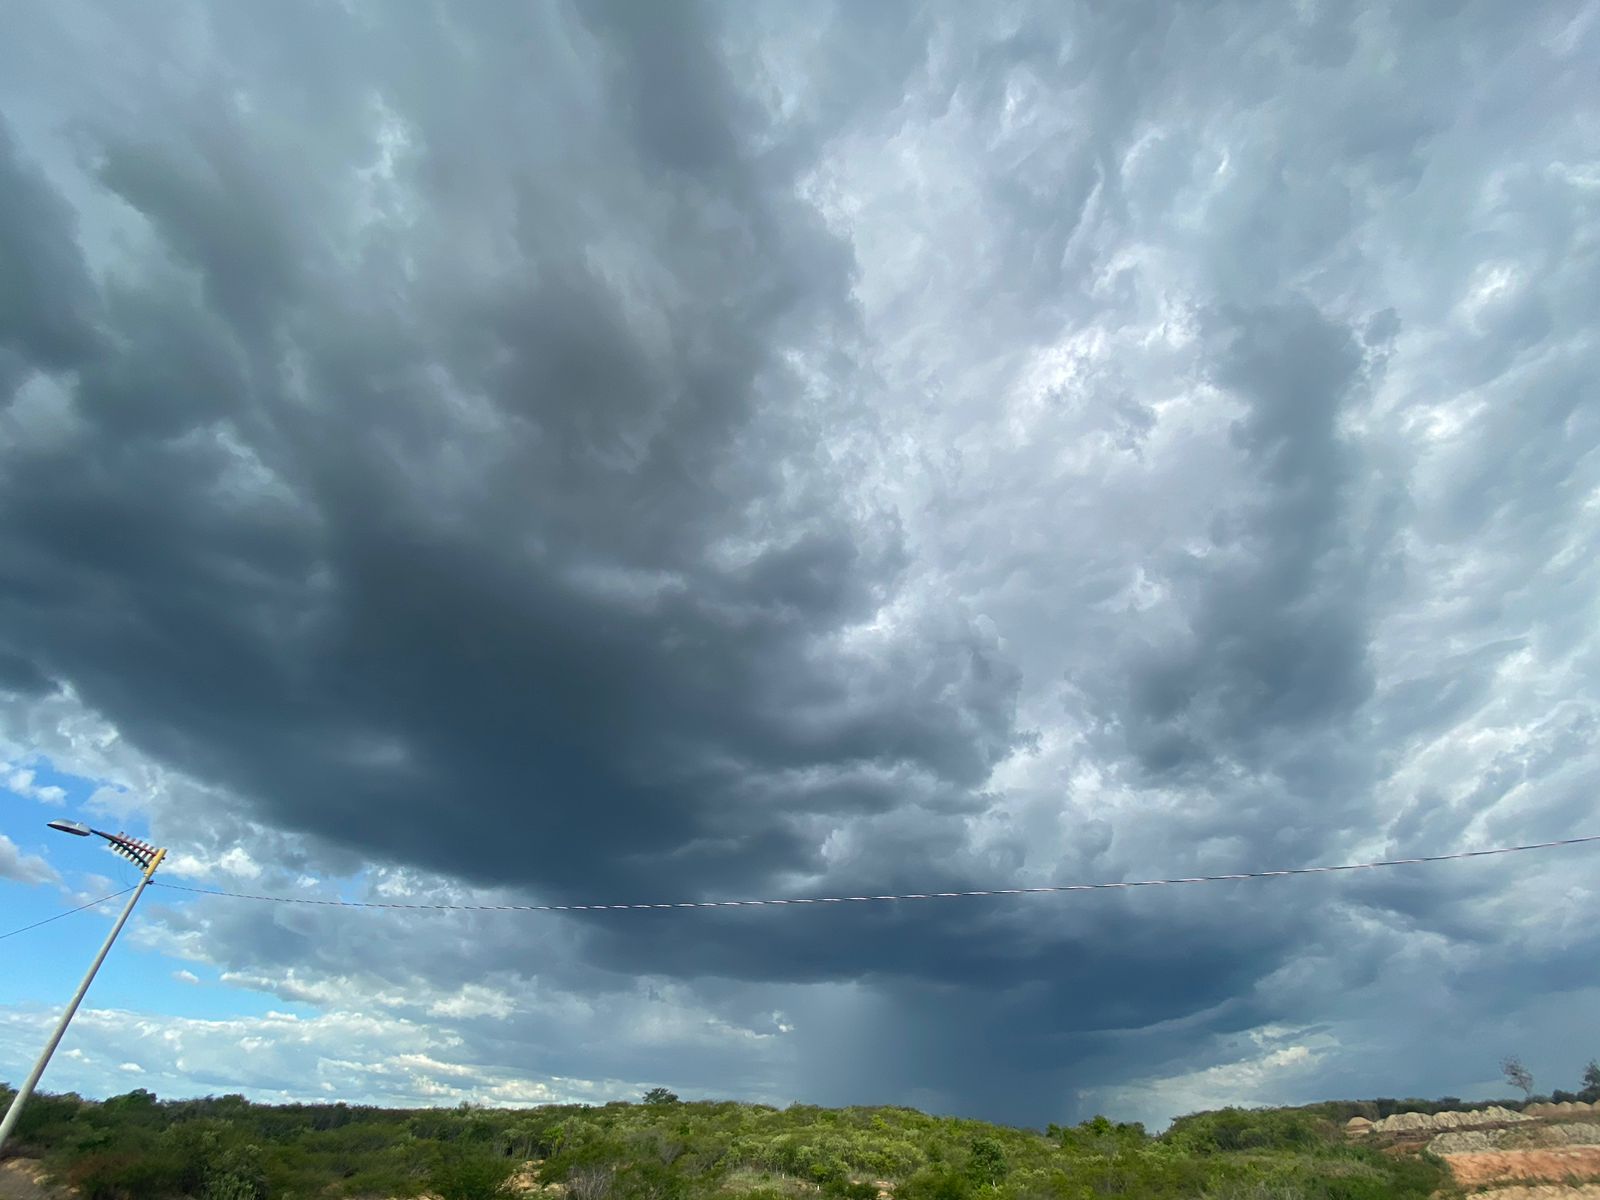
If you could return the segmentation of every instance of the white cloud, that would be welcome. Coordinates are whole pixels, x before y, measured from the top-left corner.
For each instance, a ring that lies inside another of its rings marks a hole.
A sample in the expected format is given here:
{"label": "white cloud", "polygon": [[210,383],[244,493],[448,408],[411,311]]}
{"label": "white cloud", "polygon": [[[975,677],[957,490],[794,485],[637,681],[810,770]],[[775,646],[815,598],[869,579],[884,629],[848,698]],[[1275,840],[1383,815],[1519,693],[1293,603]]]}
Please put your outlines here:
{"label": "white cloud", "polygon": [[29,768],[14,768],[0,761],[0,785],[15,794],[49,805],[60,805],[65,801],[66,793],[60,786],[38,784],[36,770]]}
{"label": "white cloud", "polygon": [[430,1014],[443,1017],[466,1018],[488,1016],[502,1018],[511,1014],[515,1007],[514,999],[506,992],[473,984],[465,984],[453,995],[434,1002],[427,1007]]}
{"label": "white cloud", "polygon": [[0,834],[0,878],[27,884],[60,883],[60,875],[42,856],[24,854],[6,835]]}
{"label": "white cloud", "polygon": [[1084,1098],[1102,1111],[1155,1126],[1163,1125],[1172,1115],[1225,1106],[1248,1106],[1276,1102],[1314,1085],[1318,1067],[1339,1047],[1332,1037],[1263,1027],[1247,1036],[1259,1049],[1254,1054],[1171,1076],[1149,1078],[1086,1093]]}
{"label": "white cloud", "polygon": [[258,879],[262,874],[262,869],[242,846],[235,846],[228,849],[217,861],[218,868],[223,872],[238,878],[249,880]]}
{"label": "white cloud", "polygon": [[[238,1091],[259,1100],[318,1102],[331,1093],[348,1102],[408,1106],[456,1103],[463,1100],[495,1105],[582,1102],[640,1094],[648,1084],[636,1081],[552,1077],[536,1078],[472,1056],[460,1040],[413,1021],[334,1011],[306,1019],[283,1013],[215,1020],[159,1017],[121,1010],[85,1009],[77,1015],[69,1035],[79,1053],[58,1056],[45,1080],[46,1088],[104,1095],[121,1090],[118,1075],[140,1074],[141,1085],[163,1095],[192,1094],[194,1089]],[[0,1008],[0,1056],[16,1061],[33,1052],[54,1018],[50,1012]],[[97,1063],[117,1063],[110,1075]]]}

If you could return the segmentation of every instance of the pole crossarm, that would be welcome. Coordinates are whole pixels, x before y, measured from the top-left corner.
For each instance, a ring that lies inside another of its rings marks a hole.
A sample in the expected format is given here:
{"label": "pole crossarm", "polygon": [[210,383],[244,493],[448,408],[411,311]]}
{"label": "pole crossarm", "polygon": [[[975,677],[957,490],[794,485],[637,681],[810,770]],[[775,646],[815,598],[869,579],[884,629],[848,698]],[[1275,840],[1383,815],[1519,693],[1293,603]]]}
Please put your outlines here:
{"label": "pole crossarm", "polygon": [[160,860],[165,855],[166,850],[123,833],[111,834],[94,829],[94,832],[108,841],[113,852],[128,859],[148,875],[153,873]]}

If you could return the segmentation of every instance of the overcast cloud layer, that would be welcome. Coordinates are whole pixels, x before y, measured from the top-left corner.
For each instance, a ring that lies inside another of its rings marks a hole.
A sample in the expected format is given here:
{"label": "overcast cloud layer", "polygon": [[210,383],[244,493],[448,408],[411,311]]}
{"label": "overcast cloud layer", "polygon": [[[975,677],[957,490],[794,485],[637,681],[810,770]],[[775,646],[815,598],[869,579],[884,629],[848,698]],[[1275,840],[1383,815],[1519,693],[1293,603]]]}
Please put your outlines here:
{"label": "overcast cloud layer", "polygon": [[[0,754],[106,782],[99,804],[175,843],[174,880],[318,896],[351,874],[376,895],[568,903],[932,890],[1296,866],[1593,834],[1600,723],[1600,359],[1600,5],[1473,2],[976,6],[188,4],[19,6],[0,59]],[[211,901],[150,910],[141,938],[324,1015],[209,1023],[144,1012],[157,1090],[420,1100],[626,1097],[640,1084],[781,1101],[902,1102],[1035,1124],[1103,1111],[1151,1120],[1205,1104],[1483,1089],[1510,1051],[1558,1087],[1590,1056],[1598,955],[1592,857],[1582,850],[1390,873],[1134,894],[794,911],[413,919]],[[0,839],[0,875],[45,883],[55,869]],[[0,1046],[32,1044],[41,1013],[0,1012]],[[229,1057],[246,1034],[272,1052]]]}

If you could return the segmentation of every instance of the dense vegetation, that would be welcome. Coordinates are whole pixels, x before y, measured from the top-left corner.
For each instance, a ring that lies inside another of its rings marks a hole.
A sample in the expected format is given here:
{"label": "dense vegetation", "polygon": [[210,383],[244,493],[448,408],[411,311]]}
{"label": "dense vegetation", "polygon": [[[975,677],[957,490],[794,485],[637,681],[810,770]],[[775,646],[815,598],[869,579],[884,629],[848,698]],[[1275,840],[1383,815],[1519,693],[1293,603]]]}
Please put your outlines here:
{"label": "dense vegetation", "polygon": [[143,1090],[96,1103],[71,1095],[38,1095],[29,1103],[9,1152],[35,1156],[88,1200],[159,1200],[164,1197],[226,1200],[437,1195],[444,1200],[483,1200],[533,1178],[517,1170],[536,1160],[537,1182],[569,1200],[874,1200],[882,1187],[899,1200],[1095,1200],[1100,1197],[1205,1197],[1211,1200],[1418,1200],[1447,1185],[1444,1170],[1424,1156],[1397,1157],[1345,1142],[1335,1120],[1311,1110],[1222,1110],[1179,1119],[1162,1137],[1101,1119],[1041,1133],[893,1108],[775,1108],[732,1103],[684,1103],[658,1088],[643,1103],[527,1109],[387,1110],[360,1106],[254,1105],[237,1096],[162,1102]]}

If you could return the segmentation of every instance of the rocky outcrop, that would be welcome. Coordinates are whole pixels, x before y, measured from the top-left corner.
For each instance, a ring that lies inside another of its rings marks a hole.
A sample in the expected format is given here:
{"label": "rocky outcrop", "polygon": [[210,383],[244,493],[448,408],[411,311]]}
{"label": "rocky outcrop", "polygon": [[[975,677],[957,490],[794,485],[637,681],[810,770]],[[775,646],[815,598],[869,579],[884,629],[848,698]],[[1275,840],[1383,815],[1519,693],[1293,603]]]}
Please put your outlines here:
{"label": "rocky outcrop", "polygon": [[1359,1116],[1355,1116],[1346,1121],[1345,1132],[1348,1137],[1362,1137],[1370,1135],[1374,1123],[1369,1119]]}
{"label": "rocky outcrop", "polygon": [[1482,1127],[1527,1121],[1535,1118],[1498,1106],[1492,1105],[1482,1109],[1463,1112],[1443,1112],[1431,1115],[1422,1113],[1398,1113],[1373,1123],[1370,1129],[1378,1133],[1429,1132]]}
{"label": "rocky outcrop", "polygon": [[1544,1149],[1568,1146],[1600,1146],[1600,1126],[1592,1122],[1548,1125],[1524,1125],[1492,1129],[1446,1132],[1434,1138],[1427,1149],[1439,1155],[1509,1150]]}
{"label": "rocky outcrop", "polygon": [[1600,1111],[1600,1101],[1595,1104],[1577,1101],[1567,1102],[1543,1102],[1529,1105],[1522,1111],[1527,1115],[1537,1117],[1547,1117],[1574,1114],[1583,1114]]}

